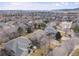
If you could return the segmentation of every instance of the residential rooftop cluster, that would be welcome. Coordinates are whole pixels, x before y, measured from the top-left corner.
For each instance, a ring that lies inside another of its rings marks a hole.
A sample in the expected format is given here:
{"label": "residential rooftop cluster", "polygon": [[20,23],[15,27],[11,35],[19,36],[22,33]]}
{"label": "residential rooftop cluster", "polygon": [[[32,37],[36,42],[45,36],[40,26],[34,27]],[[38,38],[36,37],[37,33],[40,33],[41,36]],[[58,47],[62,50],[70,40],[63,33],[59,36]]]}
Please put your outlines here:
{"label": "residential rooftop cluster", "polygon": [[78,53],[79,47],[79,12],[75,12],[63,11],[64,12],[56,11],[58,12],[54,11],[24,11],[10,10],[12,11],[8,10],[1,10],[0,13],[0,55],[3,56],[74,56],[79,55],[79,51]]}

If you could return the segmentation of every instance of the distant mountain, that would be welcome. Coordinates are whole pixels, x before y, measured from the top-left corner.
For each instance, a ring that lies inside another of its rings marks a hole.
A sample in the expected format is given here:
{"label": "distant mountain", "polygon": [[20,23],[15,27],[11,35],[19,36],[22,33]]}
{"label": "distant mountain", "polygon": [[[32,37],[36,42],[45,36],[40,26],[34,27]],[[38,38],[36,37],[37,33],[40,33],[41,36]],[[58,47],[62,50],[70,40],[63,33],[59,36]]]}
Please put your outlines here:
{"label": "distant mountain", "polygon": [[78,10],[79,12],[79,8],[74,8],[76,9],[61,9],[64,11],[73,11]]}
{"label": "distant mountain", "polygon": [[75,10],[79,10],[79,8],[75,8]]}
{"label": "distant mountain", "polygon": [[64,9],[52,10],[53,11],[79,11],[79,8],[76,8],[72,9]]}

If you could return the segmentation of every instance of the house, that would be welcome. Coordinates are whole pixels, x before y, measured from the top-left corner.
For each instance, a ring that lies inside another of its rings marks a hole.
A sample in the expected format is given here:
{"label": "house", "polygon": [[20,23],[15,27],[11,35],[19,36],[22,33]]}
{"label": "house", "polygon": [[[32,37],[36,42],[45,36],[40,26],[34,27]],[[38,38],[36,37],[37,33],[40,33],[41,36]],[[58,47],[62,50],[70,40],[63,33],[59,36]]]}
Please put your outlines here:
{"label": "house", "polygon": [[22,56],[27,55],[30,53],[28,51],[31,49],[29,48],[31,44],[31,42],[28,38],[24,37],[19,37],[15,39],[9,41],[4,44],[5,48],[9,54],[7,55],[12,54],[10,55],[21,56],[24,55]]}

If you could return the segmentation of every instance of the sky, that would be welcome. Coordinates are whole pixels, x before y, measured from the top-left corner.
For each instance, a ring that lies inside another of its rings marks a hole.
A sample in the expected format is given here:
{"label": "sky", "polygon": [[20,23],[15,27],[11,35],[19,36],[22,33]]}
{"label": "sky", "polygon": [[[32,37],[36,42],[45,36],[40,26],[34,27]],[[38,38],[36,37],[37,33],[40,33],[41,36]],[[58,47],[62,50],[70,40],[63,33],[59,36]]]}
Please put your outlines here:
{"label": "sky", "polygon": [[0,10],[50,10],[63,9],[70,9],[79,8],[79,3],[77,2],[69,2],[71,3],[65,2],[0,2]]}

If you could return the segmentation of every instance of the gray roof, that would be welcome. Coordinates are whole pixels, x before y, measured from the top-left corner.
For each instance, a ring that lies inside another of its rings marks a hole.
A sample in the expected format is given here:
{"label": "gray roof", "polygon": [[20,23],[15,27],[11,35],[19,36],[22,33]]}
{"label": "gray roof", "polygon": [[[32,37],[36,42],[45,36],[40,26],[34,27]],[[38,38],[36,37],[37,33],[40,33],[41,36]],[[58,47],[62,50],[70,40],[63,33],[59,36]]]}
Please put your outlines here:
{"label": "gray roof", "polygon": [[14,56],[15,55],[17,56],[22,55],[22,52],[23,54],[25,50],[28,56],[28,47],[30,46],[31,42],[30,40],[24,37],[18,37],[18,38],[11,40],[6,43],[5,42],[5,46],[7,50],[9,49],[14,51],[15,52]]}

